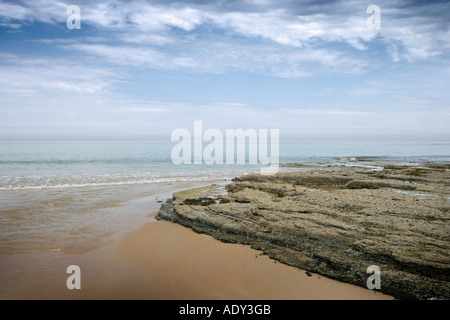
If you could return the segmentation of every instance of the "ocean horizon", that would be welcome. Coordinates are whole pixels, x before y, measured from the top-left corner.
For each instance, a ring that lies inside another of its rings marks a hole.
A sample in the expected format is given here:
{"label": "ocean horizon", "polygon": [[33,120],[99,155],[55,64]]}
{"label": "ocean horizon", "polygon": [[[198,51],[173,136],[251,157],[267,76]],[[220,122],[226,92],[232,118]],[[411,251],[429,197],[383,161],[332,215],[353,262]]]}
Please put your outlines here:
{"label": "ocean horizon", "polygon": [[[104,243],[107,236],[121,229],[126,222],[134,219],[133,214],[142,215],[142,211],[133,212],[126,203],[141,198],[150,198],[154,201],[158,201],[157,195],[163,192],[169,197],[173,191],[220,182],[226,183],[237,177],[250,173],[259,173],[261,165],[248,165],[248,151],[246,164],[240,165],[235,164],[209,165],[205,164],[177,165],[173,164],[170,156],[174,143],[154,142],[0,142],[0,225],[2,237],[0,241],[0,253],[15,252],[37,252],[58,251],[77,252],[93,249]],[[280,143],[280,171],[306,170],[301,165],[316,167],[341,166],[359,166],[376,170],[380,169],[387,163],[406,165],[415,165],[423,163],[450,163],[450,143],[310,142],[296,143]],[[293,162],[300,167],[290,167]]]}

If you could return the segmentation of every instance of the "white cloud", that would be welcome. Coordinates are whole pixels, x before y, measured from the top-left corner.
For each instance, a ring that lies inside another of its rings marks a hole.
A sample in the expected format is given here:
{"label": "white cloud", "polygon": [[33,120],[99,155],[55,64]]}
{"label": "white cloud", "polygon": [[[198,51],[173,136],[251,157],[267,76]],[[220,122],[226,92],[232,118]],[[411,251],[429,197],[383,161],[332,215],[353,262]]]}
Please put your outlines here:
{"label": "white cloud", "polygon": [[16,19],[19,20],[24,20],[28,18],[31,14],[31,11],[27,8],[23,6],[14,4],[0,3],[0,9],[1,17],[6,20]]}
{"label": "white cloud", "polygon": [[158,50],[146,47],[121,46],[98,44],[73,44],[66,47],[71,50],[75,49],[104,59],[113,64],[129,66],[143,66],[148,68],[163,69],[169,70],[171,69],[188,68],[193,69],[198,66],[198,62],[188,57],[183,57],[170,55]]}
{"label": "white cloud", "polygon": [[287,108],[283,108],[279,110],[284,113],[289,115],[304,116],[344,116],[342,117],[349,116],[371,116],[375,115],[380,112],[356,110],[329,109],[317,109]]}
{"label": "white cloud", "polygon": [[[107,0],[94,2],[81,0],[82,23],[97,27],[98,34],[92,37],[57,39],[41,39],[42,43],[55,44],[69,50],[75,50],[117,65],[171,70],[180,69],[191,72],[223,73],[229,71],[240,70],[272,75],[284,78],[301,78],[329,72],[334,73],[361,74],[367,71],[371,62],[365,54],[371,41],[378,39],[380,44],[384,42],[386,52],[391,55],[393,62],[412,61],[438,56],[450,49],[450,30],[448,21],[435,14],[450,8],[445,4],[430,4],[424,7],[418,6],[408,7],[403,1],[397,2],[380,1],[382,24],[381,31],[368,30],[366,24],[368,16],[365,3],[358,1],[338,1],[333,4],[308,2],[303,6],[295,2],[285,1],[277,6],[267,1],[233,2],[229,4],[230,10],[225,10],[222,2],[212,1],[201,5],[188,1],[182,3]],[[21,4],[12,2],[0,4],[0,22],[17,28],[20,21],[64,22],[67,17],[66,9],[69,3],[65,1],[38,0]],[[57,81],[50,85],[67,90],[86,90],[79,86],[73,86]],[[340,43],[345,43],[356,50],[336,46]]]}
{"label": "white cloud", "polygon": [[320,73],[329,73],[362,74],[368,66],[364,60],[347,55],[335,50],[307,48],[300,50],[291,47],[277,48],[267,44],[247,44],[243,42],[230,42],[225,38],[210,42],[206,40],[198,40],[191,46],[183,44],[174,44],[168,50],[136,44],[129,44],[115,45],[80,42],[73,42],[61,43],[59,46],[71,52],[79,51],[114,65],[129,66],[152,69],[174,70],[179,69],[196,73],[224,73],[230,71],[243,71],[266,74],[284,78],[298,78],[311,76]]}
{"label": "white cloud", "polygon": [[79,94],[92,94],[108,90],[113,83],[121,78],[119,75],[111,71],[98,68],[95,68],[64,59],[37,57],[31,58],[26,56],[10,54],[0,53],[0,91],[4,95],[11,95],[15,96],[21,93],[25,95],[31,95],[39,93],[41,95],[45,92],[53,92],[57,94],[64,92]]}
{"label": "white cloud", "polygon": [[[283,128],[294,134],[333,134],[333,127],[350,134],[366,130],[375,137],[380,131],[388,135],[396,130],[406,132],[419,128],[424,132],[448,134],[448,68],[436,69],[447,62],[450,47],[449,18],[443,18],[450,5],[443,3],[409,6],[403,1],[380,1],[382,23],[381,30],[367,30],[367,2],[353,1],[314,2],[252,0],[248,1],[158,1],[80,0],[83,30],[71,32],[66,39],[61,31],[55,39],[48,33],[29,32],[33,47],[39,47],[41,56],[29,54],[0,53],[0,104],[3,114],[2,125],[21,126],[65,124],[81,128],[89,125],[94,131],[106,128],[115,134],[118,127],[145,132],[149,124],[168,130],[201,119],[210,127],[231,126],[265,128]],[[21,25],[31,27],[34,21],[60,25],[65,28],[67,1],[36,0],[0,3],[0,25],[18,31]],[[153,70],[171,70],[165,80],[175,90],[173,95],[153,89],[145,92],[146,81],[154,80],[162,72],[145,72]],[[226,102],[208,102],[215,93],[203,92],[202,84],[183,84],[186,79],[216,80],[219,73],[231,73],[230,77],[220,77],[219,82],[204,86],[217,91]],[[256,79],[256,83],[240,88],[233,82],[241,72],[245,80]],[[289,79],[310,78],[297,81],[259,79],[255,74]],[[134,80],[139,86],[119,87],[118,83]],[[425,63],[418,69],[421,62],[438,61],[434,70]],[[365,73],[374,79],[372,83],[362,77],[354,77]],[[273,84],[273,92],[258,92],[264,90]],[[209,77],[196,77],[201,73],[215,74]],[[408,64],[415,67],[410,73],[405,71]],[[386,55],[391,57],[391,61],[381,61]],[[296,104],[310,106],[306,108],[295,108]],[[226,86],[223,95],[220,91],[222,85]],[[60,56],[61,49],[68,57]],[[197,74],[192,78],[184,73]],[[336,88],[327,92],[329,85]],[[53,56],[45,56],[47,50]],[[433,74],[426,78],[427,71]]]}

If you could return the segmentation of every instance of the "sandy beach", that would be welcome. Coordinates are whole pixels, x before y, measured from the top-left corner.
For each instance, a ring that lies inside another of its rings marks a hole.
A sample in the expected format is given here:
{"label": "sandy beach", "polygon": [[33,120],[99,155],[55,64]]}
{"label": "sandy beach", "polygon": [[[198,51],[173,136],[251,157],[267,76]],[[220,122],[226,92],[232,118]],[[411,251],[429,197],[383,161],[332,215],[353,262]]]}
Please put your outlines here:
{"label": "sandy beach", "polygon": [[277,262],[262,254],[262,252],[243,245],[222,243],[207,235],[197,234],[187,228],[165,221],[157,221],[145,225],[137,231],[126,236],[117,247],[120,256],[141,270],[148,276],[158,283],[157,287],[156,298],[169,299],[391,299],[391,297],[375,292],[322,277],[316,274],[307,274],[303,271]]}
{"label": "sandy beach", "polygon": [[[245,245],[223,243],[210,236],[198,234],[187,228],[170,222],[152,220],[155,211],[150,217],[151,221],[117,239],[105,247],[81,254],[47,253],[4,255],[0,262],[2,273],[0,278],[3,288],[9,287],[8,292],[2,291],[2,299],[154,299],[158,300],[201,299],[248,299],[252,300],[267,299],[364,299],[392,299],[392,297],[359,287],[332,280],[325,277],[282,264]],[[67,290],[66,280],[69,275],[65,273],[66,267],[73,264],[78,265],[81,270],[81,290]]]}
{"label": "sandy beach", "polygon": [[[448,192],[444,186],[448,172],[446,168],[422,168],[387,167],[383,172],[356,168],[338,168],[286,173],[271,176],[249,175],[227,182],[169,193],[148,195],[144,198],[133,200],[121,209],[134,211],[134,222],[113,235],[102,247],[82,252],[67,251],[27,253],[2,253],[0,257],[0,299],[130,299],[177,300],[181,299],[318,300],[380,300],[409,297],[403,293],[413,284],[416,299],[428,294],[434,296],[446,296],[449,283],[445,280],[448,252],[442,249],[447,247],[448,223],[442,212],[448,208]],[[366,288],[367,266],[375,262],[381,266],[382,278],[382,291],[378,292]],[[69,275],[65,271],[69,265],[78,265],[81,271],[81,290],[69,290],[65,284]],[[399,294],[390,296],[386,289]]]}

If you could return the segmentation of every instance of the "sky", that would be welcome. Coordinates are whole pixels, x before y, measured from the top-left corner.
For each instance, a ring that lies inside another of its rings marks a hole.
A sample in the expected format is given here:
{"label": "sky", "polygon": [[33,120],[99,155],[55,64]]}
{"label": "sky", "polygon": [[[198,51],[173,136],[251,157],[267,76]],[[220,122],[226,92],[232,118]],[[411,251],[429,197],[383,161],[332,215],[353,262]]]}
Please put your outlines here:
{"label": "sky", "polygon": [[[204,129],[279,129],[281,140],[316,141],[450,141],[450,1],[384,1],[212,0],[96,1],[0,0],[0,140],[169,140],[173,131],[181,127],[193,131],[194,121],[202,121]],[[80,8],[80,29],[67,27],[75,24],[73,12],[66,9],[72,4]],[[376,11],[366,10],[372,5],[379,7],[379,17]]]}

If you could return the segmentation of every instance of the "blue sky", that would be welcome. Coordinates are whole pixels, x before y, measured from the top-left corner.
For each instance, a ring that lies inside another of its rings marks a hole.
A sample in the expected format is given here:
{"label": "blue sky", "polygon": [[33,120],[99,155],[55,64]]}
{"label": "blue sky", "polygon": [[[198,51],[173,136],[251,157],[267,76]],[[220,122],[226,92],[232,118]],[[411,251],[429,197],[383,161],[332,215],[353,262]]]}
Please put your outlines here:
{"label": "blue sky", "polygon": [[[296,1],[292,0],[194,1],[107,1],[10,1],[0,0],[0,140],[169,140],[172,131],[178,128],[192,129],[194,120],[203,120],[203,128],[279,129],[281,139],[308,140],[381,140],[450,141],[450,23],[448,17],[449,1]],[[81,8],[81,29],[68,30],[66,22],[70,15],[65,11],[70,4]],[[373,30],[368,28],[366,22],[371,15],[365,11],[373,3],[381,8],[381,28]]]}

